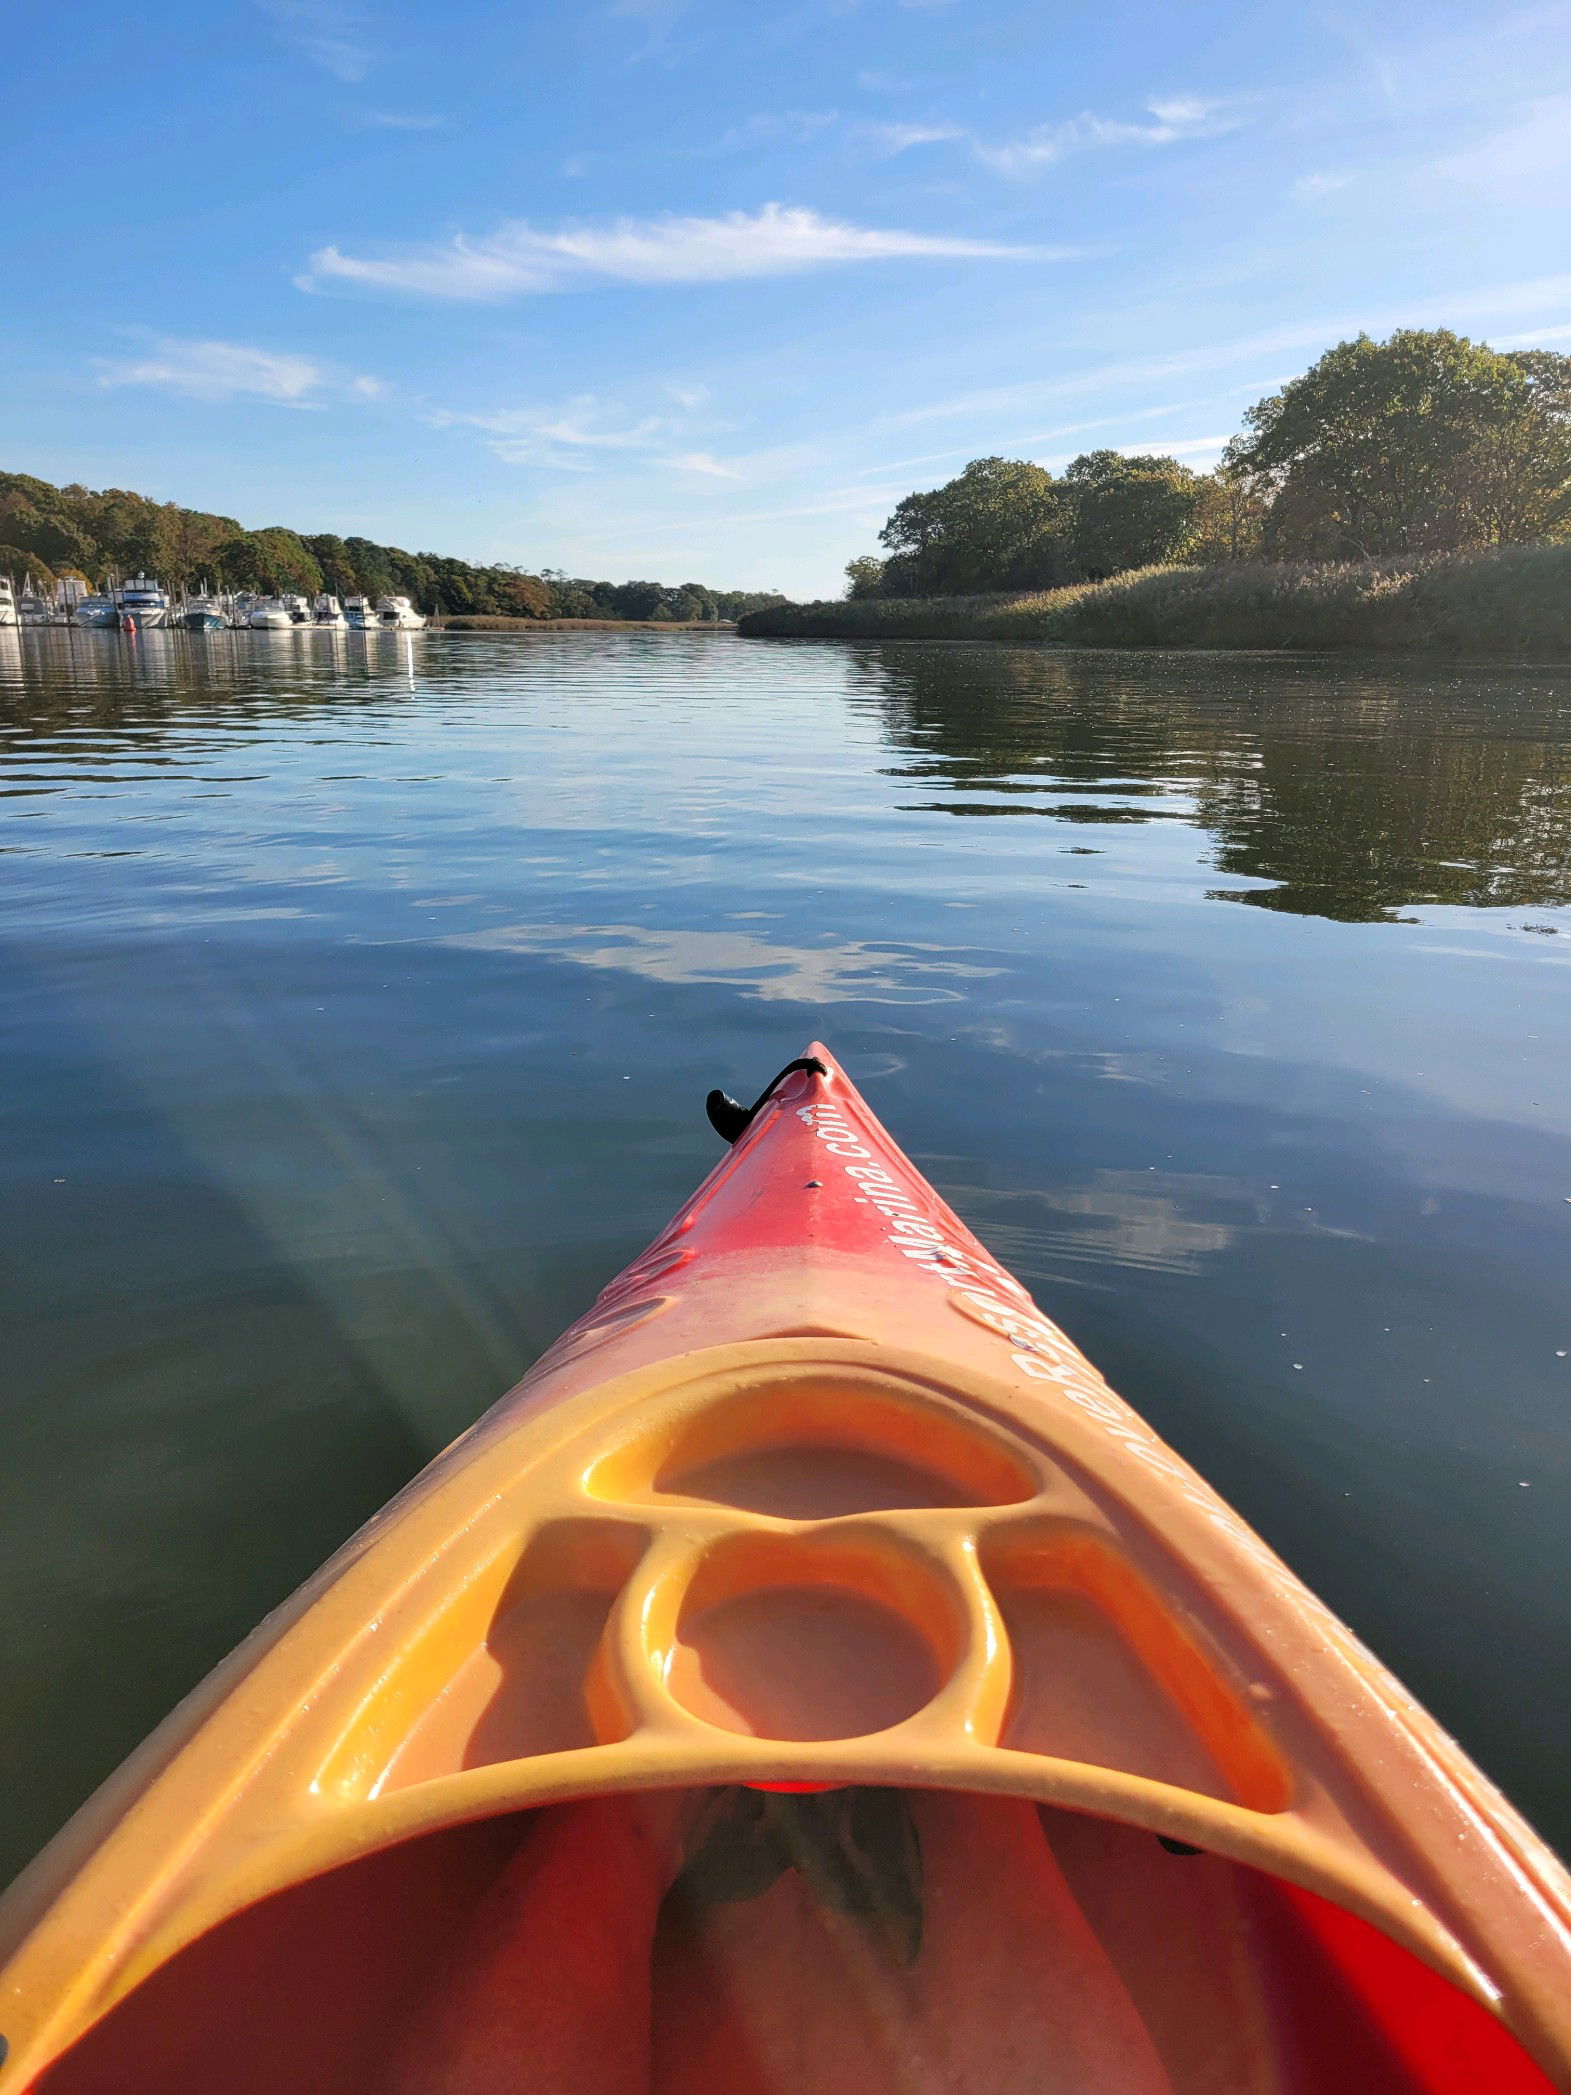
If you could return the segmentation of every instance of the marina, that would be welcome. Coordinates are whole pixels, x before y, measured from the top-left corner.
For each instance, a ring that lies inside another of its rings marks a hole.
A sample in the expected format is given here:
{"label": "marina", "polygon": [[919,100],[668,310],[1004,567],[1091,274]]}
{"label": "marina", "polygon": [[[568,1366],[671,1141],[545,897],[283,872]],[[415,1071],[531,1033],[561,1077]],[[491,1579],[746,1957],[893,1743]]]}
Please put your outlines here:
{"label": "marina", "polygon": [[81,576],[61,576],[47,589],[27,573],[18,591],[14,577],[0,573],[0,627],[69,627],[137,633],[167,628],[203,634],[224,630],[283,632],[307,630],[417,632],[429,622],[406,595],[384,595],[375,601],[355,595],[344,601],[329,593],[272,595],[214,590],[207,582],[175,592],[143,573],[94,590]]}

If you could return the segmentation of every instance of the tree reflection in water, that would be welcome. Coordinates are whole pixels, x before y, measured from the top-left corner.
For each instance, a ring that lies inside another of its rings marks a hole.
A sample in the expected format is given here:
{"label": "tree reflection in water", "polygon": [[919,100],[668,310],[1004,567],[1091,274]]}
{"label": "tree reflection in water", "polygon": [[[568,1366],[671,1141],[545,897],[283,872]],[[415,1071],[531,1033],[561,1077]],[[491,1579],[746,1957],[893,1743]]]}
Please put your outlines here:
{"label": "tree reflection in water", "polygon": [[858,650],[862,675],[878,685],[886,732],[900,754],[893,775],[936,790],[921,807],[970,817],[1036,813],[1087,825],[1185,819],[1211,835],[1217,871],[1269,885],[1215,889],[1213,898],[1349,922],[1395,921],[1403,909],[1422,904],[1532,908],[1571,901],[1571,674],[1525,666],[1328,665],[1319,659],[1115,654],[908,645]]}

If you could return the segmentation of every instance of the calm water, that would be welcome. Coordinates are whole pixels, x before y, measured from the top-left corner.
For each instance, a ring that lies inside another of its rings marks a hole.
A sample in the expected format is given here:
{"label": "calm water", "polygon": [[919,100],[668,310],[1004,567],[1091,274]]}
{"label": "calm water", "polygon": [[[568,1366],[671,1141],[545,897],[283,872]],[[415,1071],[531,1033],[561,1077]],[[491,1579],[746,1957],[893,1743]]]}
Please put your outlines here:
{"label": "calm water", "polygon": [[422,638],[0,632],[0,996],[5,1450],[0,1527],[2,1873],[21,1862],[200,1673],[522,1369],[668,1215],[716,1156],[701,1097],[717,1080],[746,1095],[818,1031],[937,1185],[1148,1416],[1420,1692],[1548,1834],[1570,1847],[1571,1597],[1565,1514],[1571,1474],[1571,672],[592,635]]}

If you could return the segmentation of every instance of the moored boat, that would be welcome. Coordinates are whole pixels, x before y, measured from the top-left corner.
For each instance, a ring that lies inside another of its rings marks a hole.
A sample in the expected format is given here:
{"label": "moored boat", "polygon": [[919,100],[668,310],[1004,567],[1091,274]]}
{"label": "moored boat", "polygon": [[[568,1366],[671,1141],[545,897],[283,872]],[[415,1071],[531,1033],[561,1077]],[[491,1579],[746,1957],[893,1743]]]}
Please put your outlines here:
{"label": "moored boat", "polygon": [[0,574],[0,627],[15,627],[18,623],[17,601],[13,582],[9,575]]}
{"label": "moored boat", "polygon": [[189,631],[215,631],[225,629],[229,623],[229,612],[225,601],[205,587],[183,601],[176,622]]}
{"label": "moored boat", "polygon": [[166,623],[169,612],[169,599],[161,585],[145,575],[139,575],[114,587],[110,594],[115,606],[119,624],[124,628],[139,630],[162,627]]}
{"label": "moored boat", "polygon": [[52,608],[50,602],[31,573],[25,577],[23,590],[16,600],[16,614],[19,625],[42,626],[52,623]]}
{"label": "moored boat", "polygon": [[382,629],[403,630],[423,630],[427,622],[425,616],[414,608],[410,599],[403,595],[385,595],[378,600],[376,611],[376,622]]}
{"label": "moored boat", "polygon": [[335,595],[324,593],[316,597],[313,607],[313,621],[316,626],[342,630],[347,623],[342,605]]}
{"label": "moored boat", "polygon": [[107,593],[95,591],[83,597],[75,606],[71,614],[71,622],[77,626],[99,628],[109,628],[118,624],[119,612],[113,597]]}
{"label": "moored boat", "polygon": [[344,612],[346,623],[352,630],[373,630],[377,622],[375,609],[368,598],[362,595],[350,595],[344,601]]}
{"label": "moored boat", "polygon": [[280,630],[291,628],[294,622],[286,603],[277,597],[266,596],[255,599],[250,606],[247,615],[247,622],[253,629]]}
{"label": "moored boat", "polygon": [[713,1093],[709,1114],[732,1148],[692,1198],[501,1403],[414,1482],[176,1711],[0,1903],[0,1981],[13,2086],[56,2095],[560,2091],[583,2095],[912,2095],[1536,2095],[1571,2084],[1571,1879],[1453,1742],[1221,1500],[1119,1398],[920,1177],[825,1050],[815,1046],[747,1109]]}

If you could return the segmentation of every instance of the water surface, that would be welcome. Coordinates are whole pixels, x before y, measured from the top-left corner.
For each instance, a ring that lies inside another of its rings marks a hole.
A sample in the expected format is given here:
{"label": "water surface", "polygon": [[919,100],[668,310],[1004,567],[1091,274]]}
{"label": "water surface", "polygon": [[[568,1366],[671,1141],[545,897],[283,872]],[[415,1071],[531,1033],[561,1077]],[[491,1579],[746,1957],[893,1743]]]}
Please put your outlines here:
{"label": "water surface", "polygon": [[0,1179],[5,1457],[0,1477],[0,1649],[11,1717],[0,1733],[6,1875],[239,1636],[512,1380],[671,1213],[717,1154],[701,1099],[715,1081],[747,1095],[814,1033],[826,1037],[924,1171],[1145,1414],[1420,1693],[1548,1835],[1570,1848],[1571,1599],[1564,1517],[1571,1477],[1571,672],[647,635],[393,636],[0,633]]}

